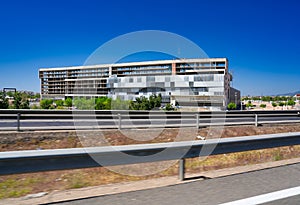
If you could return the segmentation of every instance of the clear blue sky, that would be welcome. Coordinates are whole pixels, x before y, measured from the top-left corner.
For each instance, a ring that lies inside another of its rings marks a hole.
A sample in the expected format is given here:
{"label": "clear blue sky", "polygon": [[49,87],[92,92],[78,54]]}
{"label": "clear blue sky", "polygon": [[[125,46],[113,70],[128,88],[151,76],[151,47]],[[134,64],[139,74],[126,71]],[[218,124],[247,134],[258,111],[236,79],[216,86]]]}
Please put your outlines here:
{"label": "clear blue sky", "polygon": [[0,67],[1,71],[0,80],[0,88],[7,87],[16,87],[21,90],[39,91],[38,68],[43,67],[52,67],[82,65],[90,54],[105,42],[125,33],[142,30],[161,30],[176,33],[189,39],[197,44],[211,57],[227,57],[234,75],[233,85],[242,91],[242,95],[261,95],[283,93],[300,90],[299,78],[300,74],[300,1],[296,0],[204,0],[164,1],[160,0],[120,1],[96,1],[56,0],[20,1],[12,0],[10,1],[1,1],[0,6]]}

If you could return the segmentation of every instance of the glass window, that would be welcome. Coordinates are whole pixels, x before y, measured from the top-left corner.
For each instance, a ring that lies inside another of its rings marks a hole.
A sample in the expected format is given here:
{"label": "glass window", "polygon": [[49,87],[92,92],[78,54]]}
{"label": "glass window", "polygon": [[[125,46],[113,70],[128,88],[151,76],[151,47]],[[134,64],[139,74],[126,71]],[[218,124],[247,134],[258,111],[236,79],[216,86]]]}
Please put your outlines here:
{"label": "glass window", "polygon": [[201,77],[199,76],[194,76],[194,81],[201,81]]}

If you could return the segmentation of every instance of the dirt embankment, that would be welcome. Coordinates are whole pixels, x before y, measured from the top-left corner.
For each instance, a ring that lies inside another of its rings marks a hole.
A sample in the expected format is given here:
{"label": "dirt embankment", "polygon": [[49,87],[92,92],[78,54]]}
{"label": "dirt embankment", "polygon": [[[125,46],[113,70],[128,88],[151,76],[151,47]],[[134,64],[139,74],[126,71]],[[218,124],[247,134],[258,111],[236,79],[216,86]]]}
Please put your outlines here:
{"label": "dirt embankment", "polygon": [[[251,126],[215,128],[205,128],[197,130],[191,128],[187,129],[137,130],[118,130],[86,131],[77,133],[73,131],[41,132],[0,133],[0,151],[25,150],[62,148],[69,148],[87,146],[96,146],[119,145],[149,143],[167,142],[185,140],[194,140],[199,135],[207,138],[244,136],[290,132],[300,132],[300,124],[294,124],[292,125],[284,125],[256,127]],[[32,193],[43,192],[50,192],[54,190],[60,190],[120,182],[138,180],[178,174],[178,163],[174,162],[174,164],[164,170],[151,175],[145,175],[139,177],[119,174],[104,167],[83,169],[34,173],[3,176],[0,177],[0,198],[17,197]],[[286,147],[244,152],[221,155],[210,156],[205,159],[194,158],[186,160],[186,168],[188,173],[199,173],[203,171],[243,165],[260,163],[292,158],[300,156],[300,146],[291,146]],[[143,170],[152,168],[154,164],[148,163],[135,165],[138,170]]]}
{"label": "dirt embankment", "polygon": [[207,138],[205,139],[222,137],[222,138],[242,136],[246,136],[290,132],[300,132],[300,124],[287,125],[277,125],[256,127],[254,126],[242,126],[202,128],[197,131],[192,128],[185,128],[163,129],[155,130],[157,129],[121,130],[81,131],[82,132],[70,131],[58,131],[50,132],[52,131],[36,132],[22,132],[0,133],[0,151],[32,150],[39,149],[50,149],[71,148],[87,146],[107,146],[137,144],[168,142],[190,140],[196,140],[199,135]]}

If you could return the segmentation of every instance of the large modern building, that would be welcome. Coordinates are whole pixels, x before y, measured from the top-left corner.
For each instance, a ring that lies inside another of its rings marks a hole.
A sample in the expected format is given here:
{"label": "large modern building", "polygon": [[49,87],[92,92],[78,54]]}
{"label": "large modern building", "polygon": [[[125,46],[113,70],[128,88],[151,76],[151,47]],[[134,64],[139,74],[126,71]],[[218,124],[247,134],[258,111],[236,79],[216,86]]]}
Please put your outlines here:
{"label": "large modern building", "polygon": [[153,61],[122,63],[94,65],[54,68],[41,68],[39,71],[39,77],[41,81],[41,94],[42,98],[51,98],[55,99],[80,96],[90,97],[105,96],[114,98],[119,97],[125,100],[135,100],[136,97],[144,96],[148,96],[152,94],[161,94],[165,102],[178,103],[182,106],[197,106],[209,108],[223,108],[231,101],[235,103],[240,95],[239,91],[235,89],[233,94],[231,93],[230,82],[233,78],[228,71],[228,60],[225,58],[209,58],[205,59],[182,59]]}

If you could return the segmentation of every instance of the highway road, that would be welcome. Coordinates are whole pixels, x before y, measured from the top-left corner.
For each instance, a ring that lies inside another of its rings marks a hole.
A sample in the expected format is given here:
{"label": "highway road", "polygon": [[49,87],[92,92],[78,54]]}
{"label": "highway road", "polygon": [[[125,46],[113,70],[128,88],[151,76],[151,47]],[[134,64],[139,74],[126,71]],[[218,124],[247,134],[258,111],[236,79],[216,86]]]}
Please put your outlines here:
{"label": "highway road", "polygon": [[297,205],[300,204],[300,164],[293,164],[295,165],[290,165],[241,174],[218,178],[195,181],[177,185],[138,191],[103,196],[60,203],[54,203],[57,205],[100,205],[139,205],[143,204],[150,205],[155,205],[159,204],[166,205],[182,204],[186,205],[213,205],[217,204],[228,205],[239,205],[262,204],[274,205],[285,204],[293,204]]}
{"label": "highway road", "polygon": [[[137,119],[127,120],[122,119],[122,127],[130,126],[131,128],[135,126],[144,126],[157,125],[164,126],[162,125],[171,126],[194,126],[196,122],[196,119]],[[21,128],[39,127],[41,128],[46,127],[50,128],[57,129],[65,127],[70,127],[74,126],[74,121],[71,119],[43,119],[39,120],[21,120],[20,123]],[[118,127],[118,119],[111,119],[107,120],[103,119],[97,121],[97,123],[95,119],[86,119],[82,120],[78,120],[75,126],[86,126],[97,125],[100,127]],[[258,120],[260,122],[272,121],[273,123],[281,121],[300,121],[300,117],[295,116],[287,116],[289,117],[283,116],[285,117],[259,117]],[[226,118],[226,123],[237,123],[254,124],[254,117],[244,117],[242,118]],[[10,128],[14,129],[17,125],[17,120],[5,120],[1,119],[0,122],[0,128]],[[201,119],[200,115],[200,124],[216,123],[221,122],[219,123],[224,123],[224,119],[219,119],[215,118],[211,119]]]}

